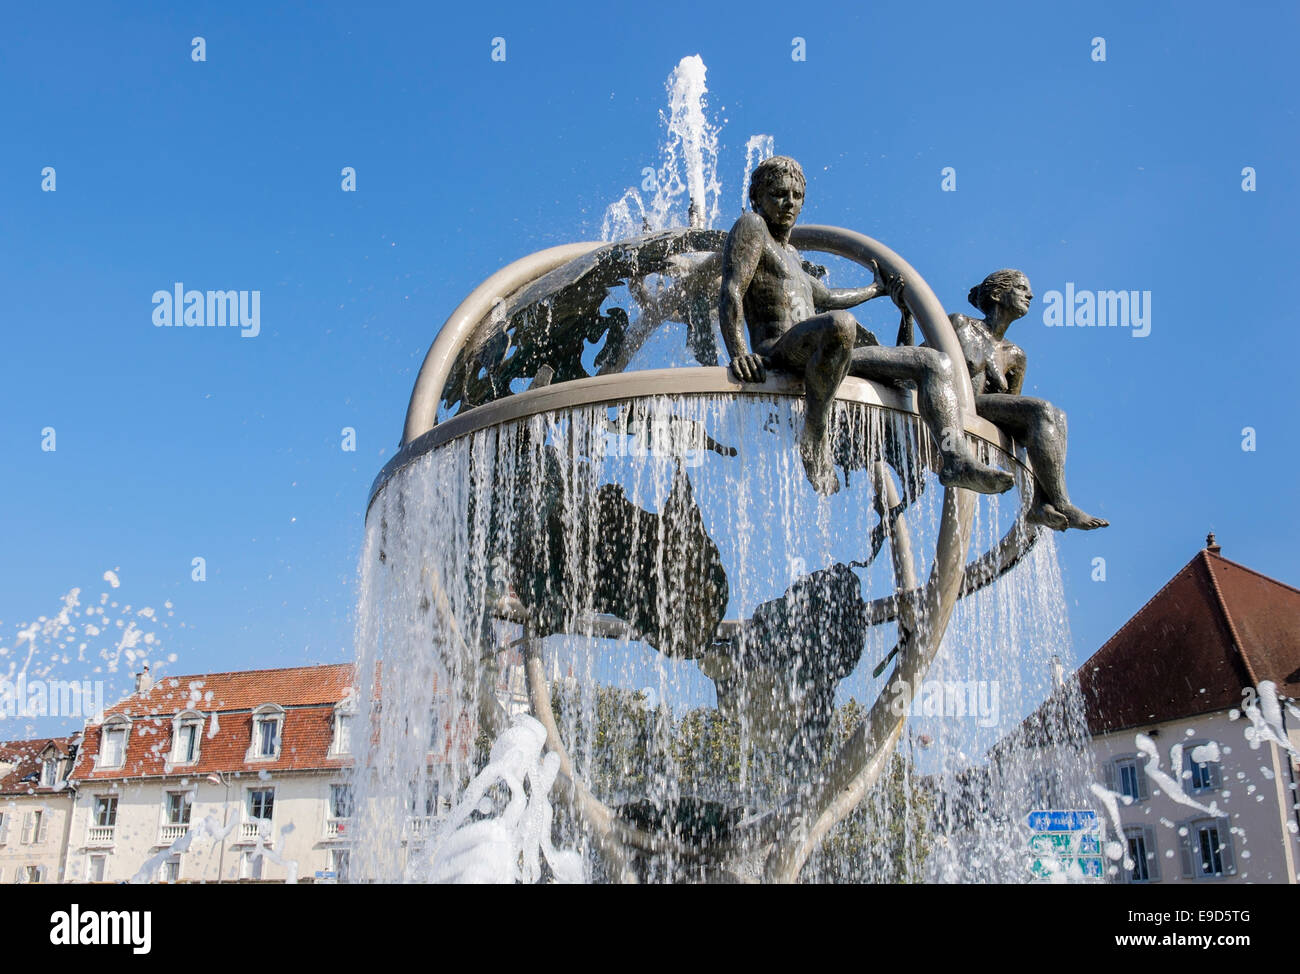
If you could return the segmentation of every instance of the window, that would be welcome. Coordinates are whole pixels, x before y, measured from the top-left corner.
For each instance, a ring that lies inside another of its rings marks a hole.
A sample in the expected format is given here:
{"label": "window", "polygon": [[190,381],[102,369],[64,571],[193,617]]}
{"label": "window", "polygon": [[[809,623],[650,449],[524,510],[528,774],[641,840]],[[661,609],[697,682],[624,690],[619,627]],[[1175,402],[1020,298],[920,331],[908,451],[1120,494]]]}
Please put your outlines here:
{"label": "window", "polygon": [[340,882],[345,882],[349,879],[350,863],[350,852],[345,849],[331,849],[329,856],[329,870],[335,874],[335,879]]}
{"label": "window", "polygon": [[256,788],[246,791],[244,820],[241,830],[241,836],[244,841],[269,841],[273,819],[275,790],[271,788]]}
{"label": "window", "polygon": [[27,812],[24,818],[23,832],[21,840],[23,844],[38,844],[45,841],[47,829],[47,820],[42,809]]}
{"label": "window", "polygon": [[250,760],[266,760],[279,758],[284,709],[274,704],[267,704],[254,710],[252,739],[248,755]]}
{"label": "window", "polygon": [[353,789],[351,784],[330,784],[330,803],[331,817],[337,819],[350,818],[353,813]]}
{"label": "window", "polygon": [[1145,838],[1142,834],[1131,834],[1127,837],[1128,855],[1132,862],[1129,878],[1131,882],[1137,882],[1148,881],[1149,875]]}
{"label": "window", "polygon": [[410,809],[412,815],[418,817],[432,817],[438,814],[438,780],[431,778],[425,780],[422,792],[418,782],[412,781],[409,785]]}
{"label": "window", "polygon": [[248,792],[248,816],[250,820],[260,820],[269,821],[273,819],[274,797],[274,789],[253,789]]}
{"label": "window", "polygon": [[1138,781],[1138,770],[1135,762],[1128,761],[1117,765],[1119,788],[1120,793],[1137,801],[1140,796]]}
{"label": "window", "polygon": [[1213,879],[1236,874],[1235,859],[1228,818],[1207,818],[1185,822],[1178,828],[1182,856],[1183,874],[1185,878],[1200,879]]}
{"label": "window", "polygon": [[107,856],[100,854],[99,855],[90,855],[88,869],[88,882],[105,882]]}
{"label": "window", "polygon": [[22,884],[38,884],[42,882],[43,867],[32,865],[19,868],[15,875],[15,882]]}
{"label": "window", "polygon": [[167,794],[165,808],[166,824],[174,826],[188,826],[190,822],[191,802],[191,792],[172,792]]}
{"label": "window", "polygon": [[1059,772],[1051,771],[1044,771],[1033,774],[1032,787],[1034,803],[1033,807],[1037,809],[1050,809],[1061,808],[1059,781]]}
{"label": "window", "polygon": [[1143,758],[1138,755],[1122,755],[1112,759],[1104,765],[1105,784],[1108,789],[1130,799],[1134,802],[1142,802],[1148,800],[1149,794]]}
{"label": "window", "polygon": [[117,796],[96,796],[95,800],[93,821],[96,827],[111,828],[116,825]]}
{"label": "window", "polygon": [[353,714],[339,710],[335,715],[335,722],[333,746],[334,754],[349,754],[351,749],[351,729]]}
{"label": "window", "polygon": [[260,851],[245,851],[241,860],[241,877],[247,879],[262,880],[264,857]]}
{"label": "window", "polygon": [[130,725],[119,717],[110,723],[106,723],[102,730],[102,738],[101,751],[99,757],[99,767],[108,768],[116,768],[124,765],[126,746]]}
{"label": "window", "polygon": [[9,823],[10,813],[4,811],[0,811],[0,846],[7,845],[7,836]]}
{"label": "window", "polygon": [[162,864],[159,875],[160,881],[171,883],[177,882],[180,878],[180,856],[172,856],[165,860]]}
{"label": "window", "polygon": [[1192,792],[1201,792],[1217,790],[1221,787],[1220,753],[1216,741],[1202,741],[1184,743],[1183,752],[1182,783],[1185,790]]}
{"label": "window", "polygon": [[278,741],[277,737],[278,727],[278,721],[264,718],[258,722],[258,741],[257,748],[259,757],[274,757],[278,750]]}
{"label": "window", "polygon": [[202,737],[203,716],[195,711],[185,711],[178,715],[174,722],[172,764],[192,764],[198,760],[200,753],[200,745]]}
{"label": "window", "polygon": [[1199,851],[1201,872],[1206,875],[1215,874],[1223,874],[1222,851],[1216,826],[1204,826],[1196,829],[1196,847],[1194,851]]}
{"label": "window", "polygon": [[1191,768],[1191,775],[1192,789],[1198,791],[1213,788],[1211,767],[1206,763],[1197,763],[1193,762]]}
{"label": "window", "polygon": [[42,767],[41,783],[42,787],[55,787],[57,782],[58,758],[51,756],[44,760]]}
{"label": "window", "polygon": [[1158,881],[1160,877],[1160,867],[1156,835],[1153,827],[1141,826],[1131,826],[1124,829],[1128,858],[1132,864],[1126,868],[1121,864],[1121,880],[1128,883],[1144,883]]}

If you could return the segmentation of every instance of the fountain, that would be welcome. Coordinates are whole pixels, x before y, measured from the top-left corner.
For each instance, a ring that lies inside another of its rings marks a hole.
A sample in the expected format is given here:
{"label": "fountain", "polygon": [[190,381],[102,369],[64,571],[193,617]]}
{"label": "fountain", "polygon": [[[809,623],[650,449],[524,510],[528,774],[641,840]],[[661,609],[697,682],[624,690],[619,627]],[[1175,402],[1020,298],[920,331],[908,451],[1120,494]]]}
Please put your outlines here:
{"label": "fountain", "polygon": [[[959,427],[935,425],[929,383],[851,374],[832,384],[823,439],[810,438],[813,376],[778,366],[741,380],[718,359],[736,343],[718,312],[733,261],[726,232],[710,228],[718,214],[717,137],[703,113],[704,64],[686,58],[670,80],[670,151],[649,207],[631,190],[605,218],[610,240],[551,247],[493,273],[454,310],[429,350],[411,396],[400,450],[376,477],[368,508],[358,635],[362,697],[374,728],[357,780],[360,813],[354,875],[387,880],[568,881],[1026,880],[1017,816],[1030,807],[1030,780],[1046,758],[1063,801],[1086,791],[1078,702],[1006,747],[1025,706],[1046,694],[1047,660],[1069,647],[1053,543],[1031,514],[1041,484],[1026,446],[980,414],[966,369],[947,372]],[[814,291],[828,293],[826,260],[876,277],[898,302],[900,347],[917,324],[928,347],[891,349],[917,362],[966,361],[958,334],[922,275],[883,243],[849,229],[802,225],[788,234]],[[952,476],[954,456],[1003,479],[983,495]],[[750,155],[771,156],[770,138],[750,139]]]}

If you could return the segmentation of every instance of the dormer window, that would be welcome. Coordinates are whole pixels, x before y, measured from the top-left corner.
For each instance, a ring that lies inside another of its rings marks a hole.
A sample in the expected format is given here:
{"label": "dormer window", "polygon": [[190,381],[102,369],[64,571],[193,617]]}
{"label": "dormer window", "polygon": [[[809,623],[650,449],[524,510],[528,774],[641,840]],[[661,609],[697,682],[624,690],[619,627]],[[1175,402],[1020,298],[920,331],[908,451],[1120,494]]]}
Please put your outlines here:
{"label": "dormer window", "polygon": [[101,745],[98,764],[99,768],[121,768],[125,761],[126,747],[130,730],[130,721],[121,715],[114,715],[104,723],[101,733]]}
{"label": "dormer window", "polygon": [[178,714],[173,723],[173,752],[170,761],[176,765],[194,764],[199,759],[204,719],[203,714],[190,710]]}
{"label": "dormer window", "polygon": [[58,772],[58,757],[52,753],[46,756],[42,763],[42,767],[40,783],[42,787],[52,788],[57,786]]}
{"label": "dormer window", "polygon": [[346,755],[351,753],[351,737],[355,708],[350,699],[345,699],[336,706],[334,713],[334,725],[331,752],[336,755]]}
{"label": "dormer window", "polygon": [[270,702],[258,708],[253,713],[253,731],[248,760],[271,760],[279,757],[284,716],[284,709]]}

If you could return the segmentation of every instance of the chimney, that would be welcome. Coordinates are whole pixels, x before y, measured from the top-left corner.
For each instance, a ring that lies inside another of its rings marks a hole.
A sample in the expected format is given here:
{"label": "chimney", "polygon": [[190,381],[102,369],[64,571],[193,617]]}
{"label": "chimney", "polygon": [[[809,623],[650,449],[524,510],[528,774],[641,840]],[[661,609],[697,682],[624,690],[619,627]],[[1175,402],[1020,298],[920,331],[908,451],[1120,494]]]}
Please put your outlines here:
{"label": "chimney", "polygon": [[1221,550],[1221,546],[1216,541],[1215,535],[1212,531],[1207,534],[1206,541],[1206,550],[1217,555]]}
{"label": "chimney", "polygon": [[141,673],[136,674],[135,681],[135,689],[136,693],[143,694],[148,692],[153,687],[153,681],[150,672],[149,664],[146,662]]}

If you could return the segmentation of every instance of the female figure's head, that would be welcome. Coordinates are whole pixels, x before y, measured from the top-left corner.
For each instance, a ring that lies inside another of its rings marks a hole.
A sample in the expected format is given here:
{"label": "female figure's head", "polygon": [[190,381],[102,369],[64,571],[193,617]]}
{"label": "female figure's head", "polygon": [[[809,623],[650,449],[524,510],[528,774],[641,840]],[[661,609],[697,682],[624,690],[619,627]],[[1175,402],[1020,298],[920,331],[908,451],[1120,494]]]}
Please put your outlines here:
{"label": "female figure's head", "polygon": [[1002,269],[989,274],[981,283],[970,290],[968,300],[987,317],[995,317],[1000,306],[1010,321],[1024,316],[1028,312],[1033,293],[1027,277],[1017,269]]}

